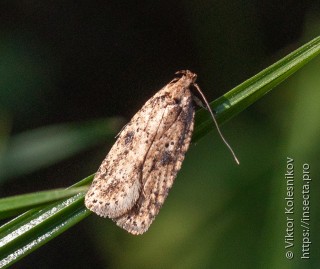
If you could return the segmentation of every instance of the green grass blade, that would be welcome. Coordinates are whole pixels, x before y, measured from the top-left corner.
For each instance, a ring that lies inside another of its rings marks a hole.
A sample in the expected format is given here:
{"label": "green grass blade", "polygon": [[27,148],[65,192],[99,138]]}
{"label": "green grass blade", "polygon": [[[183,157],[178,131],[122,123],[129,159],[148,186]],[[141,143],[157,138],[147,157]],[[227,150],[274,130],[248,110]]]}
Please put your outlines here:
{"label": "green grass blade", "polygon": [[[216,113],[217,121],[222,124],[236,115],[255,102],[267,93],[277,85],[286,79],[315,57],[320,53],[320,37],[317,37],[301,47],[246,81],[236,87],[210,104],[212,108]],[[197,141],[211,130],[214,126],[208,112],[202,109],[196,114],[196,118],[195,122],[196,126],[193,136],[193,141]]]}
{"label": "green grass blade", "polygon": [[[6,268],[57,236],[77,223],[90,214],[90,213],[84,206],[83,200],[84,198],[84,193],[79,193],[71,197],[49,205],[30,210],[11,221],[0,227],[0,268]],[[89,176],[81,181],[74,185],[74,187],[85,185],[92,181],[93,176]]]}
{"label": "green grass blade", "polygon": [[[29,211],[6,224],[0,228],[0,267],[7,267],[63,232],[90,214],[86,209],[83,202],[84,194],[78,194],[72,197],[50,205]],[[260,98],[278,84],[292,74],[317,55],[320,51],[320,38],[318,37],[295,51],[276,63],[240,85],[212,103],[212,107],[216,111],[218,121],[222,123],[230,119]],[[196,116],[196,126],[193,137],[193,141],[197,141],[213,127],[212,121],[208,113],[204,111],[199,111]],[[88,184],[92,181],[92,176],[90,176],[73,186],[80,186]]]}
{"label": "green grass blade", "polygon": [[75,154],[82,150],[99,143],[108,139],[114,139],[114,136],[124,124],[124,119],[117,117],[91,121],[80,123],[69,123],[43,127],[22,133],[10,138],[8,144],[4,146],[4,150],[0,154],[0,183],[10,178],[26,174],[58,162]]}
{"label": "green grass blade", "polygon": [[48,191],[44,191],[27,194],[13,196],[5,198],[0,199],[0,219],[6,218],[10,216],[17,215],[22,212],[34,207],[42,205],[46,203],[53,202],[60,199],[68,197],[81,192],[85,192],[87,189],[87,187],[76,187],[78,188],[62,189],[57,189]]}

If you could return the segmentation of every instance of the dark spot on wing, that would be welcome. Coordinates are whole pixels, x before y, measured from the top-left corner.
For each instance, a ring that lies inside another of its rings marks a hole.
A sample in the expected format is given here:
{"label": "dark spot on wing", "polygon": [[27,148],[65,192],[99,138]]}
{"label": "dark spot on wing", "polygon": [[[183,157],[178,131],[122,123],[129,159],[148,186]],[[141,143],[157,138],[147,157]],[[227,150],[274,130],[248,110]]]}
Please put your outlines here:
{"label": "dark spot on wing", "polygon": [[134,136],[134,132],[132,131],[131,131],[127,133],[124,138],[125,139],[125,143],[126,145],[132,142]]}
{"label": "dark spot on wing", "polygon": [[149,171],[149,172],[153,171],[156,167],[156,163],[154,159],[151,166],[151,167]]}
{"label": "dark spot on wing", "polygon": [[172,162],[173,161],[173,157],[171,156],[170,152],[166,151],[164,151],[161,157],[161,163],[162,165],[166,165]]}
{"label": "dark spot on wing", "polygon": [[174,100],[177,105],[180,104],[181,100],[182,99],[176,98],[174,98]]}

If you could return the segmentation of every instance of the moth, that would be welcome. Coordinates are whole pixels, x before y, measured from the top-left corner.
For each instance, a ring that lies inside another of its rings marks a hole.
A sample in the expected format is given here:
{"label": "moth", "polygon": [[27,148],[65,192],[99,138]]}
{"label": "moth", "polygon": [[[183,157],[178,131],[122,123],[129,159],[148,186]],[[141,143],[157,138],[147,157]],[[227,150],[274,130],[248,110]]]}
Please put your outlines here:
{"label": "moth", "polygon": [[[165,200],[185,157],[185,154],[189,147],[194,126],[194,117],[195,113],[194,100],[198,100],[191,91],[195,88],[200,94],[212,116],[217,127],[218,126],[210,107],[197,84],[195,82],[198,75],[188,70],[183,70],[176,73],[177,77],[166,85],[145,103],[143,107],[138,111],[120,133],[117,140],[102,163],[93,180],[92,184],[85,197],[85,204],[87,208],[102,217],[109,217],[119,226],[131,233],[137,235],[146,232],[158,213]],[[237,160],[233,152],[218,129],[222,138]]]}

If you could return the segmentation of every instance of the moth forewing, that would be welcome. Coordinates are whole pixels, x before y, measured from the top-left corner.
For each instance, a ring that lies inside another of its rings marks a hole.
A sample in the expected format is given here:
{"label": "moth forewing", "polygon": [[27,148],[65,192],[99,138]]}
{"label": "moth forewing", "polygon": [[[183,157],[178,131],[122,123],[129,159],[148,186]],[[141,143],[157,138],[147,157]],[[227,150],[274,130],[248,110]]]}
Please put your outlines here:
{"label": "moth forewing", "polygon": [[152,97],[146,103],[134,116],[121,132],[116,142],[101,165],[85,198],[86,207],[100,216],[112,218],[118,225],[133,234],[142,234],[147,230],[162,206],[175,179],[190,143],[194,124],[194,108],[190,88],[196,80],[196,74],[186,70],[179,72],[182,76],[173,80]]}
{"label": "moth forewing", "polygon": [[159,128],[156,137],[151,146],[149,151],[146,156],[146,161],[142,171],[142,177],[143,189],[137,202],[130,211],[118,218],[114,219],[119,226],[134,234],[142,234],[148,229],[164,202],[180,168],[186,152],[190,144],[193,127],[194,110],[192,104],[190,95],[186,100],[189,102],[183,104],[183,102],[179,105],[176,104],[167,106],[166,111],[167,117],[163,117],[163,119],[159,124]]}

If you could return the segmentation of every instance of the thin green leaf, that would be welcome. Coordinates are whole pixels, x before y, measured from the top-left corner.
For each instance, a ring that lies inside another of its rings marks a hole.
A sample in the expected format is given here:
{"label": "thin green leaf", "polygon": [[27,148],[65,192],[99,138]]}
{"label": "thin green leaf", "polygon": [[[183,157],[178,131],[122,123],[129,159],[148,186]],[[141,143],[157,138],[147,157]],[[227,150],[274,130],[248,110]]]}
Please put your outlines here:
{"label": "thin green leaf", "polygon": [[[83,202],[84,194],[79,194],[70,198],[39,209],[31,210],[13,220],[0,228],[0,267],[7,267],[63,232],[90,214],[85,207]],[[230,119],[260,98],[278,84],[317,55],[320,51],[320,38],[318,37],[281,60],[245,82],[212,103],[214,109],[217,113],[217,118],[220,124]],[[209,132],[213,125],[208,114],[203,111],[199,111],[196,116],[196,126],[193,137],[193,141],[197,141],[205,134]],[[87,184],[92,180],[92,176],[91,175],[74,186],[79,186]]]}
{"label": "thin green leaf", "polygon": [[[317,37],[280,60],[244,82],[210,104],[216,113],[217,121],[222,124],[232,118],[266,94],[276,86],[290,76],[320,53],[320,37]],[[196,126],[193,136],[193,141],[197,141],[211,130],[214,126],[209,114],[202,109],[197,113],[195,122]]]}
{"label": "thin green leaf", "polygon": [[40,168],[48,166],[71,156],[78,152],[108,139],[114,139],[114,134],[124,125],[124,120],[118,117],[81,123],[70,123],[44,127],[22,133],[10,138],[9,142],[0,153],[0,181],[4,181],[11,177],[25,174],[36,170]]}
{"label": "thin green leaf", "polygon": [[[66,230],[90,214],[90,212],[85,208],[83,203],[84,193],[79,193],[71,197],[49,205],[30,210],[11,221],[0,227],[0,268],[6,268],[52,239]],[[73,187],[77,187],[87,185],[93,178],[93,174],[74,185]]]}
{"label": "thin green leaf", "polygon": [[88,187],[76,187],[78,188],[62,189],[58,189],[47,191],[43,191],[34,193],[19,195],[9,197],[0,199],[0,219],[6,218],[13,215],[16,215],[31,208],[47,203],[52,202],[64,198],[69,197],[75,194],[86,191]]}

